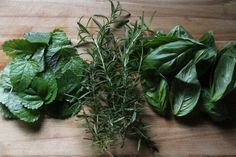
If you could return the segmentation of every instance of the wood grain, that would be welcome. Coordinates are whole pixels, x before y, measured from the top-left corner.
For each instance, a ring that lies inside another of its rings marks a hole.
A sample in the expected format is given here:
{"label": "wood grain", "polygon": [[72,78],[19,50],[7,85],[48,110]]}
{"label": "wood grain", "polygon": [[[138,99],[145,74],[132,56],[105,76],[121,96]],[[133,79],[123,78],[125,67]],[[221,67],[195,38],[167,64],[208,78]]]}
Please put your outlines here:
{"label": "wood grain", "polygon": [[[146,147],[139,153],[136,152],[134,141],[127,141],[124,149],[117,148],[114,152],[117,156],[134,156],[138,155],[142,157],[155,156],[171,157],[204,156],[236,156],[236,116],[233,116],[233,120],[226,124],[214,124],[206,117],[202,115],[195,115],[191,122],[184,119],[177,119],[173,118],[167,119],[162,118],[155,114],[151,109],[147,108],[145,119],[147,123],[152,125],[149,131],[160,151],[158,154],[152,154]],[[147,20],[156,9],[157,14],[152,24],[152,29],[161,29],[167,31],[176,25],[180,24],[187,28],[196,38],[200,37],[203,33],[209,30],[214,30],[218,46],[221,47],[228,41],[236,41],[236,0],[120,0],[123,7],[132,13],[132,18],[136,20],[143,10]],[[27,157],[32,156],[36,157],[55,156],[66,156],[89,157],[93,155],[94,149],[89,141],[82,138],[88,136],[82,126],[82,122],[76,118],[72,118],[67,120],[58,120],[45,118],[40,124],[32,126],[16,121],[8,121],[0,118],[0,156],[8,156]],[[2,0],[0,2],[0,44],[9,39],[16,38],[21,38],[25,32],[36,31],[50,31],[56,27],[64,29],[74,41],[76,40],[77,22],[80,16],[87,18],[93,14],[108,14],[110,10],[108,1],[102,0]],[[236,96],[230,95],[227,100],[230,105],[232,115],[236,110],[236,101],[232,99]],[[0,68],[2,69],[9,60],[0,49]]]}

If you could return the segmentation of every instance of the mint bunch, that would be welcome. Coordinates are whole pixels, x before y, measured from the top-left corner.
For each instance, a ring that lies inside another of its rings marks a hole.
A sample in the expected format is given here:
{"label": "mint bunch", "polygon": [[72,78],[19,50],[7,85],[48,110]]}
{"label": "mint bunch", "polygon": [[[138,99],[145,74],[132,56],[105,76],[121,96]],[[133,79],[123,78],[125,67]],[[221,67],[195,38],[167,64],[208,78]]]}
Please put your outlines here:
{"label": "mint bunch", "polygon": [[81,89],[80,83],[83,77],[86,64],[86,62],[81,59],[76,49],[68,38],[65,32],[56,28],[54,31],[50,33],[32,32],[24,34],[24,39],[15,39],[4,42],[2,46],[5,53],[13,59],[1,72],[0,79],[0,109],[5,118],[16,118],[26,122],[34,122],[39,120],[41,114],[45,113],[53,117],[60,118],[65,118],[77,113],[80,111],[80,101],[74,98],[83,93],[83,89]]}

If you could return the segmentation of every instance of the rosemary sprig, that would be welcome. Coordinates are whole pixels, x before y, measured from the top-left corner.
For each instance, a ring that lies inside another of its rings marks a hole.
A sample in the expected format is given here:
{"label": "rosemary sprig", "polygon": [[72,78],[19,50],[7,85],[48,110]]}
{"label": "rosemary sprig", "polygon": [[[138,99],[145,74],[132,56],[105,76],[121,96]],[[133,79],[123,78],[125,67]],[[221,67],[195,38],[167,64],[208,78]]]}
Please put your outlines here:
{"label": "rosemary sprig", "polygon": [[[130,14],[123,16],[122,14],[127,12],[121,8],[119,2],[115,5],[111,0],[111,14],[109,18],[102,15],[95,15],[88,20],[87,25],[83,25],[80,20],[78,23],[79,27],[79,31],[78,35],[80,40],[77,46],[79,47],[90,44],[88,51],[92,58],[92,60],[89,65],[86,79],[83,84],[84,88],[86,88],[89,94],[84,95],[85,101],[83,107],[83,114],[81,117],[85,117],[87,130],[92,135],[91,139],[98,149],[98,152],[108,152],[109,154],[112,147],[119,144],[123,147],[126,137],[135,137],[138,141],[138,151],[143,143],[148,144],[151,148],[156,149],[153,142],[147,137],[146,128],[142,121],[142,117],[144,105],[144,100],[143,96],[137,87],[140,82],[139,72],[143,56],[143,49],[142,47],[144,35],[149,29],[144,22],[143,16],[137,21],[130,25],[128,18]],[[95,23],[99,29],[97,33],[93,34],[87,28],[91,21]],[[123,36],[118,36],[115,34],[117,30],[123,30],[124,32]],[[102,23],[95,19],[98,17],[104,21]]]}

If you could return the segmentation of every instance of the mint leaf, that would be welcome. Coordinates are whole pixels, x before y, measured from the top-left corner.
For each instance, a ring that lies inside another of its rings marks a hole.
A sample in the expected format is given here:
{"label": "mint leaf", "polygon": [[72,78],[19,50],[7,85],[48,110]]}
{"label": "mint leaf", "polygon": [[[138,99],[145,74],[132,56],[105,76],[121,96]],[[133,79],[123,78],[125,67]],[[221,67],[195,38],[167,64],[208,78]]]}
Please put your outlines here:
{"label": "mint leaf", "polygon": [[10,40],[3,43],[2,47],[4,52],[9,56],[13,58],[18,57],[22,57],[22,56],[24,57],[33,53],[36,51],[37,47],[36,45],[32,44],[27,41],[23,39],[12,39],[14,40]]}
{"label": "mint leaf", "polygon": [[56,79],[57,77],[58,86],[60,87],[58,92],[60,95],[64,95],[66,93],[68,94],[72,92],[72,91],[80,86],[80,82],[84,71],[84,66],[85,64],[83,60],[78,56],[74,56],[60,61],[55,71]]}
{"label": "mint leaf", "polygon": [[16,59],[10,63],[10,79],[14,90],[17,91],[24,91],[30,84],[32,80],[36,75],[39,70],[39,68],[38,64],[34,60]]}
{"label": "mint leaf", "polygon": [[24,107],[22,103],[22,99],[18,96],[17,97],[16,93],[5,90],[2,88],[0,88],[0,102],[5,105],[12,114],[21,120],[27,122],[34,122],[38,120],[39,118],[39,113],[37,111],[29,110],[25,108]]}
{"label": "mint leaf", "polygon": [[41,72],[45,70],[45,59],[44,52],[45,54],[45,49],[46,48],[42,47],[38,49],[33,55],[31,59],[36,61],[38,64],[40,68],[39,67],[39,72]]}
{"label": "mint leaf", "polygon": [[9,110],[4,104],[0,103],[0,115],[1,113],[3,117],[7,119],[12,119],[16,118]]}
{"label": "mint leaf", "polygon": [[57,64],[59,61],[60,56],[68,56],[76,53],[76,50],[72,45],[70,41],[66,35],[66,33],[61,30],[57,29],[53,31],[51,35],[52,36],[51,43],[46,54],[46,60],[49,66],[53,68],[55,68]]}
{"label": "mint leaf", "polygon": [[24,93],[19,93],[19,95],[22,100],[22,104],[25,108],[32,109],[32,110],[40,108],[44,103],[40,96],[35,91],[31,89],[26,90]]}
{"label": "mint leaf", "polygon": [[24,36],[25,39],[31,43],[39,43],[48,45],[50,40],[51,35],[49,34],[51,33],[36,32],[28,32],[30,33],[25,33]]}
{"label": "mint leaf", "polygon": [[46,80],[48,85],[47,94],[45,98],[45,104],[49,104],[53,101],[54,101],[57,95],[58,87],[54,74],[51,70],[47,70],[44,74],[43,72],[41,76],[44,80]]}
{"label": "mint leaf", "polygon": [[12,88],[11,82],[9,77],[10,69],[9,63],[8,66],[7,64],[2,72],[1,70],[0,79],[0,84],[3,88],[10,89]]}

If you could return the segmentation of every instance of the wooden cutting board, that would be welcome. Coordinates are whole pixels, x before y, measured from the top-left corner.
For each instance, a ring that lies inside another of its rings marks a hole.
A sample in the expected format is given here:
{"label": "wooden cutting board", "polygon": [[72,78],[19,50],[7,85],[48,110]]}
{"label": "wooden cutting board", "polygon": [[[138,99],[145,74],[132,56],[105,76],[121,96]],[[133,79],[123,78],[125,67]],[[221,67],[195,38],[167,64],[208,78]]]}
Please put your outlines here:
{"label": "wooden cutting board", "polygon": [[[236,156],[236,102],[235,98],[236,94],[231,94],[227,99],[231,111],[234,115],[231,122],[220,124],[216,124],[201,115],[197,115],[190,121],[175,118],[165,119],[160,117],[147,108],[145,119],[147,123],[152,125],[149,131],[159,149],[159,154],[151,154],[146,147],[139,153],[136,152],[134,141],[128,141],[124,149],[117,148],[113,153],[119,156],[133,156],[138,155],[142,157],[157,156],[173,157],[198,156]],[[208,30],[214,30],[218,47],[222,47],[222,45],[228,41],[236,41],[236,0],[120,0],[123,7],[132,13],[133,19],[137,19],[143,10],[147,19],[151,16],[152,12],[156,10],[157,14],[152,24],[152,28],[156,29],[158,28],[166,31],[179,24],[185,27],[197,38]],[[91,146],[91,142],[84,139],[87,135],[81,125],[83,122],[75,118],[65,120],[45,119],[39,124],[30,126],[21,122],[0,119],[0,156],[14,156],[21,157],[38,156],[42,157],[51,156],[70,156],[88,157],[92,156],[94,148]],[[0,0],[0,44],[6,40],[14,38],[21,38],[24,32],[37,31],[50,31],[56,27],[62,28],[67,32],[71,39],[76,40],[77,22],[80,16],[87,18],[93,14],[109,14],[109,3],[104,0]],[[0,68],[2,69],[9,60],[0,49]]]}

